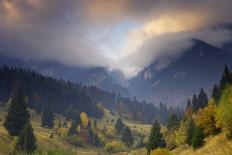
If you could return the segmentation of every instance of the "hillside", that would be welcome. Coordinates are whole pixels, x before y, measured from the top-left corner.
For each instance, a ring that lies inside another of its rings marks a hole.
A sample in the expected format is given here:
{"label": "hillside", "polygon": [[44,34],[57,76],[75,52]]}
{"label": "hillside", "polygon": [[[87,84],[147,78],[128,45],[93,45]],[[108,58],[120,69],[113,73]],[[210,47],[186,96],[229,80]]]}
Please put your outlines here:
{"label": "hillside", "polygon": [[[37,114],[34,110],[30,110],[31,118],[31,122],[33,126],[37,141],[38,145],[38,149],[37,152],[40,153],[48,153],[52,153],[62,155],[99,155],[99,154],[103,155],[108,154],[102,147],[95,147],[89,144],[86,144],[82,147],[78,147],[71,144],[64,138],[59,136],[57,133],[57,127],[60,121],[64,121],[65,119],[64,117],[60,115],[56,115],[55,120],[55,127],[52,129],[46,129],[42,127],[41,126],[41,115]],[[2,124],[4,120],[4,116],[6,113],[6,109],[2,107],[0,107],[0,154],[3,155],[8,154],[11,149],[12,145],[12,140],[5,129]],[[116,120],[118,116],[111,115],[109,110],[105,109],[105,114],[103,118],[97,120],[98,124],[98,128],[101,129],[105,126],[108,134],[112,134],[113,131],[114,133],[114,124]],[[125,121],[125,124],[131,127],[133,132],[133,133],[137,134],[138,133],[143,134],[147,136],[150,129],[150,125],[146,125],[134,122],[129,121]],[[106,142],[110,142],[113,140],[115,140],[115,138],[109,138]],[[50,138],[51,134],[53,134],[53,138],[52,139]],[[123,153],[123,152],[119,154],[128,154],[128,152]],[[91,118],[91,122],[93,122],[94,118]],[[113,118],[115,121],[111,122]],[[136,152],[138,151],[133,151],[130,153]],[[138,149],[143,152],[145,150],[142,150]]]}
{"label": "hillside", "polygon": [[225,133],[221,133],[221,134],[207,138],[205,141],[205,144],[200,149],[194,150],[188,147],[184,146],[179,147],[173,150],[172,152],[177,155],[231,155],[232,153],[232,142],[227,139]]}

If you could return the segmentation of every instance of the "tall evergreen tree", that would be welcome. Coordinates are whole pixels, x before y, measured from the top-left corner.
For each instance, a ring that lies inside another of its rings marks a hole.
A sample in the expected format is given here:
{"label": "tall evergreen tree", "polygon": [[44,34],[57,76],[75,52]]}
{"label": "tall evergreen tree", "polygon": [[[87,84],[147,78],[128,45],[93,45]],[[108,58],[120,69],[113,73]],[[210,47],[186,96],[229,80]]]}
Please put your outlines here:
{"label": "tall evergreen tree", "polygon": [[19,149],[24,151],[29,154],[30,154],[35,151],[37,147],[35,135],[34,135],[32,126],[31,125],[29,121],[24,127],[23,131],[21,132],[19,137],[18,144],[17,144]]}
{"label": "tall evergreen tree", "polygon": [[125,128],[125,126],[122,120],[120,119],[122,118],[118,118],[115,124],[115,128],[117,132],[121,134]]}
{"label": "tall evergreen tree", "polygon": [[146,147],[147,149],[147,154],[149,155],[151,151],[158,148],[158,147],[162,148],[166,147],[166,143],[164,139],[163,135],[160,131],[161,128],[159,123],[156,120],[152,126],[148,140],[148,143]]}
{"label": "tall evergreen tree", "polygon": [[22,92],[22,90],[18,90],[20,91],[17,91],[13,97],[13,98],[9,106],[7,115],[6,115],[4,124],[3,124],[6,129],[11,136],[18,136],[22,131],[24,126],[28,123],[30,116],[28,109],[27,99],[25,95]]}
{"label": "tall evergreen tree", "polygon": [[220,90],[217,84],[215,84],[213,89],[212,96],[211,96],[217,104],[218,104],[218,103],[220,96]]}
{"label": "tall evergreen tree", "polygon": [[179,124],[179,122],[176,114],[174,113],[172,113],[170,117],[167,125],[167,129],[170,131],[176,130],[178,128]]}
{"label": "tall evergreen tree", "polygon": [[132,146],[134,143],[134,138],[129,127],[125,127],[125,128],[122,134],[122,141],[128,148]]}
{"label": "tall evergreen tree", "polygon": [[232,74],[227,65],[225,65],[224,71],[220,81],[220,85],[219,86],[221,92],[227,84],[232,84]]}
{"label": "tall evergreen tree", "polygon": [[51,107],[50,102],[45,108],[42,114],[41,126],[47,128],[53,128],[54,124],[54,115],[51,109]]}
{"label": "tall evergreen tree", "polygon": [[190,99],[188,99],[185,112],[185,117],[187,117],[188,118],[192,116],[193,112],[193,107],[191,102]]}
{"label": "tall evergreen tree", "polygon": [[187,127],[187,133],[186,142],[190,147],[192,144],[192,139],[195,127],[195,123],[194,123],[193,119],[189,119],[191,120],[188,120]]}
{"label": "tall evergreen tree", "polygon": [[204,138],[204,134],[202,130],[203,129],[201,129],[197,127],[195,127],[193,133],[192,137],[191,144],[193,147],[193,148],[197,148],[201,146],[203,144]]}
{"label": "tall evergreen tree", "polygon": [[71,126],[68,131],[68,135],[71,136],[71,135],[75,135],[77,131],[77,127],[79,123],[80,126],[81,122],[80,116],[81,115],[77,114],[76,113],[75,118],[73,118],[71,125]]}
{"label": "tall evergreen tree", "polygon": [[197,98],[198,97],[194,94],[192,98],[192,106],[194,111],[196,111],[198,107]]}
{"label": "tall evergreen tree", "polygon": [[198,109],[206,107],[208,103],[208,98],[204,90],[205,89],[201,89],[197,99],[197,109],[195,110],[199,110]]}

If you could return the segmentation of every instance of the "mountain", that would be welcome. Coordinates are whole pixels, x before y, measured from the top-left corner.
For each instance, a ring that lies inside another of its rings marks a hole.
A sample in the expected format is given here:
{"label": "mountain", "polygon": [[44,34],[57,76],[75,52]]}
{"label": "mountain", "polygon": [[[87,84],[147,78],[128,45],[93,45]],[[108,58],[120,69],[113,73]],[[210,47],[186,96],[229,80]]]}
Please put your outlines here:
{"label": "mountain", "polygon": [[103,67],[87,67],[71,66],[65,65],[57,61],[43,61],[43,62],[32,60],[26,61],[20,60],[22,59],[8,57],[1,55],[0,58],[0,66],[7,65],[13,66],[16,67],[28,68],[36,71],[43,74],[43,75],[66,80],[77,83],[81,83],[85,85],[92,85],[109,92],[119,92],[124,96],[128,96],[129,94],[126,88],[126,81],[122,72],[118,70],[113,70],[111,71]]}
{"label": "mountain", "polygon": [[200,40],[192,40],[194,45],[190,48],[184,51],[182,55],[177,58],[166,59],[166,62],[169,62],[169,65],[157,71],[157,62],[152,63],[141,71],[140,71],[136,77],[132,78],[129,82],[129,89],[132,95],[136,95],[140,98],[145,98],[154,101],[154,103],[162,102],[171,105],[182,105],[186,102],[187,98],[192,96],[193,93],[199,93],[200,88],[204,88],[208,92],[212,89],[213,85],[219,82],[225,63],[231,67],[232,63],[232,52],[227,50],[218,48]]}

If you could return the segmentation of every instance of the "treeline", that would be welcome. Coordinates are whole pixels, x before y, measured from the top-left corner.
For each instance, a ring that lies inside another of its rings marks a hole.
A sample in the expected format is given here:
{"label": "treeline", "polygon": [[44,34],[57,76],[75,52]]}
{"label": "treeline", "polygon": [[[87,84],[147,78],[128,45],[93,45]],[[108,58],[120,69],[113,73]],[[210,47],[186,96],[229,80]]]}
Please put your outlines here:
{"label": "treeline", "polygon": [[139,121],[145,123],[152,123],[154,119],[155,119],[161,123],[161,124],[166,125],[169,119],[174,112],[176,114],[178,118],[182,117],[184,112],[181,108],[177,107],[168,107],[164,104],[160,103],[159,106],[154,106],[154,104],[152,103],[148,103],[145,101],[141,102],[136,99],[136,96],[132,99],[128,97],[124,97],[119,93],[112,92],[112,93],[100,90],[94,86],[83,86],[83,87],[87,93],[92,99],[94,101],[101,104],[105,107],[112,110],[113,111],[117,112],[122,118],[126,118],[132,120]]}
{"label": "treeline", "polygon": [[103,116],[103,109],[98,105],[100,104],[118,114],[123,118],[134,120],[146,123],[151,123],[154,119],[158,120],[161,124],[166,124],[168,119],[171,115],[173,113],[179,114],[179,118],[183,112],[177,108],[168,108],[165,104],[161,104],[156,108],[152,103],[140,102],[134,97],[134,100],[127,97],[122,97],[120,94],[112,92],[112,93],[101,90],[93,86],[84,86],[79,84],[75,84],[68,81],[60,80],[50,77],[46,77],[34,71],[6,66],[3,66],[0,70],[0,101],[4,102],[11,98],[15,91],[20,88],[23,88],[24,92],[27,96],[29,100],[29,107],[35,109],[39,113],[45,109],[46,109],[49,104],[53,112],[61,114],[68,117],[73,117],[69,115],[71,115],[74,111],[85,112],[89,115],[94,117],[99,118]]}
{"label": "treeline", "polygon": [[46,77],[33,71],[24,69],[16,68],[4,66],[0,69],[0,101],[5,102],[12,97],[15,92],[19,89],[23,90],[24,94],[28,97],[29,103],[29,107],[35,109],[39,113],[45,109],[49,105],[54,112],[59,114],[66,115],[67,110],[69,106],[72,106],[72,109],[84,112],[91,116],[99,118],[103,116],[102,110],[98,108],[96,104],[87,95],[81,87],[80,85],[67,82],[63,80],[58,80],[50,77]]}

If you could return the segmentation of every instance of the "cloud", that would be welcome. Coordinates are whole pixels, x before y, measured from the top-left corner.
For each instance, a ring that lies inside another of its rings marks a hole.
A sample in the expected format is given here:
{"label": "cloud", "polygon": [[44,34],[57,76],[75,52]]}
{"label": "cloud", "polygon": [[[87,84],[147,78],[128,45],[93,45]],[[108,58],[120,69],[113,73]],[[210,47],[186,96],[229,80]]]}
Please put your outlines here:
{"label": "cloud", "polygon": [[213,31],[208,28],[221,23],[232,22],[232,0],[209,0],[205,1],[197,0],[118,0],[50,0],[0,0],[0,53],[11,56],[18,57],[23,59],[58,60],[66,64],[72,65],[91,66],[106,66],[110,68],[120,68],[126,73],[128,77],[134,75],[145,66],[164,53],[171,54],[175,54],[192,45],[188,40],[193,37],[205,40],[213,44],[218,45],[230,38],[230,33],[223,30]]}

